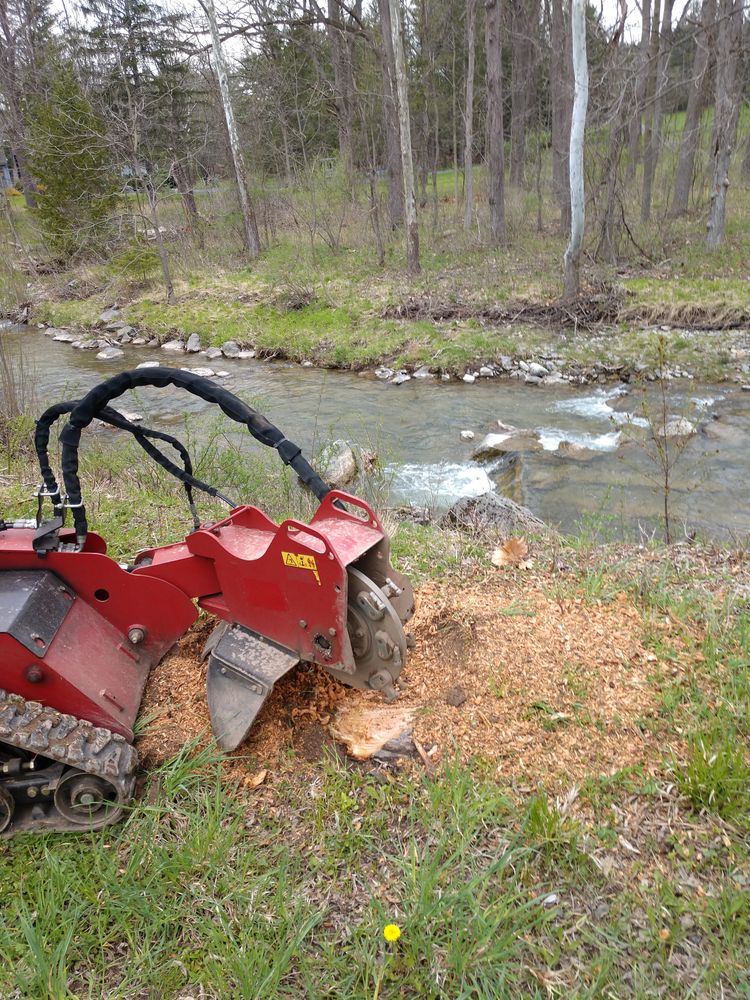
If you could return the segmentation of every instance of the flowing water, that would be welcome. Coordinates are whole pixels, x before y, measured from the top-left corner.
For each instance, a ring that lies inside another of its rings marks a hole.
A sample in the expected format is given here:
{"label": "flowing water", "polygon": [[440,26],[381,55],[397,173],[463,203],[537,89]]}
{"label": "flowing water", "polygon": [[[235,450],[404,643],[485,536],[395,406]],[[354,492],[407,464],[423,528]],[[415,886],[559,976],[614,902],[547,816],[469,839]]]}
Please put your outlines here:
{"label": "flowing water", "polygon": [[[514,380],[482,379],[473,384],[417,378],[399,386],[381,382],[371,375],[329,371],[283,363],[220,359],[208,363],[199,355],[174,355],[155,349],[126,347],[124,357],[110,362],[96,360],[95,351],[77,350],[28,328],[2,332],[5,355],[17,364],[21,356],[27,376],[33,377],[38,411],[54,401],[77,397],[100,380],[148,359],[175,366],[207,366],[232,373],[220,383],[245,397],[310,455],[333,438],[346,438],[378,452],[391,487],[391,500],[443,509],[457,498],[495,489],[532,508],[543,520],[570,530],[592,515],[618,535],[629,535],[640,527],[650,532],[658,524],[663,502],[659,471],[644,446],[631,440],[639,428],[623,429],[629,412],[639,424],[643,397],[638,387],[623,397],[624,386],[526,386]],[[744,537],[750,530],[747,476],[750,466],[747,442],[750,425],[750,394],[731,384],[707,385],[681,378],[669,387],[669,413],[686,415],[701,427],[686,447],[675,470],[672,506],[676,521],[713,538]],[[120,408],[145,414],[148,424],[166,429],[179,427],[188,416],[206,413],[210,406],[188,392],[146,388],[122,398]],[[473,462],[470,453],[486,432],[496,430],[497,420],[539,432],[543,450],[509,456],[490,464]],[[556,449],[562,440],[589,448],[586,460],[563,455]],[[251,453],[258,447],[247,434],[231,441]],[[474,430],[474,442],[460,440],[461,429]],[[657,389],[649,387],[649,406],[657,406]]]}

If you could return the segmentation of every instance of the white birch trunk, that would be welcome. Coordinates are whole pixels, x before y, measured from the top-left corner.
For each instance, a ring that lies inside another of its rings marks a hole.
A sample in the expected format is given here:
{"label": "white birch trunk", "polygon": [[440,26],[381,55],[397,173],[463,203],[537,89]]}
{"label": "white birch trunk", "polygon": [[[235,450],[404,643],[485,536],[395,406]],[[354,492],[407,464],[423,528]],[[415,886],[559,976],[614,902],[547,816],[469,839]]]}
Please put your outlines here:
{"label": "white birch trunk", "polygon": [[400,131],[400,141],[405,209],[407,259],[407,267],[410,274],[418,274],[420,270],[419,242],[414,181],[407,80],[405,56],[401,31],[401,22],[399,0],[388,0],[390,12],[392,45],[394,54],[396,93]]}
{"label": "white birch trunk", "polygon": [[588,72],[586,46],[586,0],[571,0],[571,31],[574,80],[574,98],[571,125],[569,155],[569,170],[571,217],[570,239],[564,257],[565,283],[565,296],[570,299],[578,297],[580,286],[580,259],[583,241],[585,222],[584,163],[584,141],[588,96]]}
{"label": "white birch trunk", "polygon": [[254,209],[248,188],[246,168],[238,136],[229,86],[227,71],[223,56],[213,0],[199,0],[209,22],[214,60],[220,91],[235,172],[243,221],[243,232],[246,248],[253,259],[260,254],[260,239]]}

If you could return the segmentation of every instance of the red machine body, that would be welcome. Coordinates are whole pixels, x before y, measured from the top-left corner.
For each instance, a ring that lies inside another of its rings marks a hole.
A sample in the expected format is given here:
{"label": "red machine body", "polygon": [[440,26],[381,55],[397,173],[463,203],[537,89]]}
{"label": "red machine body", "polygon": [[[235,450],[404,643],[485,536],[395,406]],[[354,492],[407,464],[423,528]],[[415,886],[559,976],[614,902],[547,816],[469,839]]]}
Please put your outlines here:
{"label": "red machine body", "polygon": [[[138,555],[132,568],[123,568],[106,554],[106,545],[100,535],[88,534],[85,551],[51,551],[42,557],[33,549],[34,528],[11,528],[0,532],[0,572],[21,570],[53,574],[68,606],[49,644],[41,638],[33,640],[34,652],[9,633],[0,633],[0,688],[122,734],[129,741],[149,671],[197,619],[196,603],[219,618],[242,625],[296,653],[299,660],[315,661],[344,674],[354,674],[355,666],[347,625],[347,568],[385,540],[375,513],[361,500],[334,490],[322,503],[309,525],[289,519],[278,526],[255,506],[239,506],[224,520],[192,533],[183,542],[144,551]],[[362,517],[333,505],[337,499],[361,513]],[[135,644],[128,637],[143,634]]]}
{"label": "red machine body", "polygon": [[[218,746],[231,751],[241,744],[276,681],[301,660],[321,664],[347,685],[380,691],[393,699],[410,640],[403,627],[414,611],[410,582],[390,566],[390,542],[371,506],[354,496],[329,488],[281,432],[234,395],[193,374],[170,369],[125,372],[92,389],[83,400],[52,405],[38,420],[35,441],[44,486],[40,488],[36,522],[0,522],[0,833],[42,829],[94,829],[115,821],[133,794],[137,755],[132,745],[135,724],[149,672],[198,617],[199,608],[221,619],[207,644],[207,705]],[[199,524],[191,490],[200,489],[233,505],[221,492],[196,478],[186,448],[169,434],[136,426],[106,404],[129,387],[175,384],[220,405],[227,415],[246,425],[257,439],[274,448],[321,503],[308,524],[291,518],[278,525],[256,506],[236,505],[225,519],[206,526]],[[96,416],[132,433],[145,452],[184,484],[195,528],[183,541],[139,552],[132,565],[121,565],[107,555],[103,537],[89,531],[77,473],[80,430]],[[65,494],[60,490],[48,459],[49,428],[62,414],[71,414],[61,437]],[[167,442],[184,461],[180,470],[153,442]],[[42,520],[43,498],[51,498],[54,518]],[[74,529],[63,527],[67,510],[73,513]]]}

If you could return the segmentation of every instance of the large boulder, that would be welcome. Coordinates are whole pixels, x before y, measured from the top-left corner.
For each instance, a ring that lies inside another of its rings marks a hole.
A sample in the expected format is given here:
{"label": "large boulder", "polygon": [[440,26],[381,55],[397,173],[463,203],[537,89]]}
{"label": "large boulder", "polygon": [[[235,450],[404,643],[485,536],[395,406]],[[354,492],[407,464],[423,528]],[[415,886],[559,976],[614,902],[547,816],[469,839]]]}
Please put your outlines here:
{"label": "large boulder", "polygon": [[674,417],[670,417],[665,423],[663,427],[658,428],[657,433],[659,437],[669,439],[684,440],[696,434],[696,427],[691,421],[681,415]]}
{"label": "large boulder", "polygon": [[200,336],[196,333],[192,333],[188,338],[184,349],[189,353],[196,353],[200,352],[202,346]]}
{"label": "large boulder", "polygon": [[322,449],[319,463],[321,478],[332,486],[338,488],[349,484],[356,478],[358,470],[357,461],[353,450],[349,443],[343,440],[336,440]]}
{"label": "large boulder", "polygon": [[238,358],[240,354],[240,350],[239,345],[234,341],[230,340],[223,343],[221,350],[224,357],[229,358]]}
{"label": "large boulder", "polygon": [[478,496],[460,498],[441,518],[440,525],[450,527],[458,527],[474,531],[493,529],[506,538],[530,532],[537,533],[547,530],[547,526],[527,508],[506,497],[490,492]]}
{"label": "large boulder", "polygon": [[580,461],[586,461],[601,453],[574,442],[564,440],[559,443],[557,450],[558,455]]}
{"label": "large boulder", "polygon": [[515,427],[498,421],[499,431],[487,434],[473,452],[472,457],[475,461],[487,461],[508,453],[528,451],[537,451],[542,450],[542,445],[536,432]]}
{"label": "large boulder", "polygon": [[98,360],[114,360],[124,356],[124,351],[120,348],[112,346],[109,346],[98,352],[96,356]]}
{"label": "large boulder", "polygon": [[99,323],[105,325],[113,322],[119,319],[120,315],[120,310],[116,307],[112,307],[105,310],[99,317]]}
{"label": "large boulder", "polygon": [[162,350],[173,353],[184,353],[184,346],[181,340],[175,340],[164,342],[161,346]]}

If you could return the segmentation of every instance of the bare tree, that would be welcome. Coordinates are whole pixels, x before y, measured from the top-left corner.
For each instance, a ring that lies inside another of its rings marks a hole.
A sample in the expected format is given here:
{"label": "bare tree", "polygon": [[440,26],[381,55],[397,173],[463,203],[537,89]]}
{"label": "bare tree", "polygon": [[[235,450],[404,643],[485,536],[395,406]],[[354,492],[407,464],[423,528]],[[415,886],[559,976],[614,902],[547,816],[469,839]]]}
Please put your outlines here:
{"label": "bare tree", "polygon": [[717,62],[715,97],[714,126],[711,147],[712,184],[707,231],[707,245],[714,248],[723,242],[724,236],[727,190],[729,186],[729,170],[732,150],[735,142],[740,102],[738,83],[738,71],[741,54],[743,0],[720,0],[718,9]]}
{"label": "bare tree", "polygon": [[394,72],[399,122],[401,157],[405,211],[407,266],[410,274],[417,275],[420,270],[419,236],[416,209],[408,91],[406,63],[401,28],[399,0],[389,0],[392,46],[394,57]]}
{"label": "bare tree", "polygon": [[510,156],[510,184],[523,187],[524,182],[526,130],[532,100],[534,96],[533,81],[534,46],[532,34],[532,25],[537,15],[538,7],[532,0],[511,0],[511,133]]}
{"label": "bare tree", "polygon": [[465,105],[464,171],[465,183],[464,226],[467,230],[471,226],[473,209],[473,107],[475,64],[476,0],[467,0],[467,63]]}
{"label": "bare tree", "polygon": [[571,0],[571,24],[572,56],[574,76],[574,98],[571,122],[569,162],[570,180],[571,226],[570,236],[564,259],[564,279],[565,297],[571,299],[578,296],[580,288],[580,260],[585,226],[584,149],[585,128],[588,99],[588,70],[586,44],[586,0]]}
{"label": "bare tree", "polygon": [[629,152],[627,176],[630,181],[635,175],[641,152],[642,122],[643,108],[649,71],[649,52],[651,21],[651,0],[642,0],[641,7],[641,38],[639,48],[634,112],[631,120],[629,142]]}
{"label": "bare tree", "polygon": [[386,153],[389,185],[389,195],[388,206],[391,226],[394,230],[402,223],[404,216],[404,181],[402,173],[402,160],[398,105],[395,75],[395,54],[393,48],[393,38],[390,0],[378,0],[383,43],[380,52],[382,71],[383,95],[383,112],[385,127]]}
{"label": "bare tree", "polygon": [[213,0],[198,0],[208,20],[211,35],[213,56],[222,102],[236,179],[243,221],[243,235],[246,248],[253,259],[260,254],[260,240],[255,212],[248,187],[246,167],[237,131],[226,66],[222,51],[222,47]]}
{"label": "bare tree", "polygon": [[[650,78],[653,82],[653,87],[649,118],[648,137],[645,150],[641,214],[641,219],[645,222],[650,220],[654,180],[661,141],[663,98],[667,83],[668,62],[672,36],[672,15],[674,0],[663,0],[663,11],[660,31],[656,31],[655,50],[655,59]],[[660,0],[656,0],[654,12],[654,29],[658,29],[659,6]]]}
{"label": "bare tree", "polygon": [[[354,169],[354,150],[355,90],[352,61],[352,36],[346,31],[341,15],[341,7],[337,0],[328,0],[328,31],[331,44],[331,55],[334,73],[334,96],[339,142],[339,152],[348,174],[352,176]],[[361,0],[356,4],[357,16],[361,15]]]}
{"label": "bare tree", "polygon": [[485,38],[487,65],[487,161],[491,240],[494,245],[504,245],[506,241],[504,193],[504,141],[503,126],[501,9],[500,0],[485,0]]}
{"label": "bare tree", "polygon": [[570,134],[571,96],[570,33],[567,29],[567,18],[563,0],[551,0],[550,27],[550,39],[551,43],[550,62],[551,141],[552,145],[552,183],[554,196],[561,212],[560,224],[561,232],[568,234],[570,222],[570,209],[568,175],[569,139]]}
{"label": "bare tree", "polygon": [[670,212],[671,217],[677,217],[687,212],[689,196],[693,178],[694,164],[700,133],[700,122],[708,98],[709,69],[713,60],[713,30],[716,12],[716,0],[703,0],[700,31],[696,34],[694,56],[684,125],[681,138],[674,188],[674,192]]}

